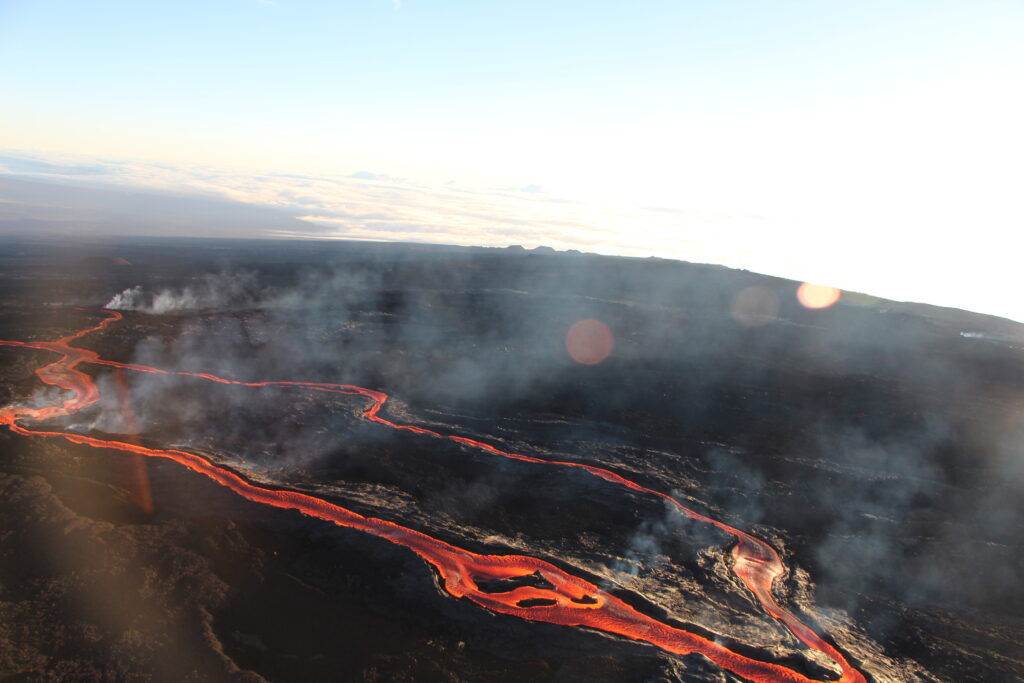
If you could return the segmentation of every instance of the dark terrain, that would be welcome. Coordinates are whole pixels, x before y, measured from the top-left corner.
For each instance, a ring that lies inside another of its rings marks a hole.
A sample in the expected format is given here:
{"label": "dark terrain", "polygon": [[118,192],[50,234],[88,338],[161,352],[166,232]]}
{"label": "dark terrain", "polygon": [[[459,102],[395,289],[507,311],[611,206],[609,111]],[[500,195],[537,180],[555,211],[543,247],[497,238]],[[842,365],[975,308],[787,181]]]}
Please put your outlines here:
{"label": "dark terrain", "polygon": [[[125,319],[74,343],[108,359],[249,381],[292,380],[354,384],[389,393],[387,419],[471,438],[539,458],[601,465],[762,539],[777,549],[790,571],[776,587],[777,600],[827,637],[872,681],[1012,681],[1024,679],[1024,546],[1024,327],[1002,319],[848,293],[831,309],[805,310],[794,297],[798,283],[714,266],[571,253],[336,242],[152,240],[64,243],[9,239],[0,245],[0,340],[53,340],[96,324],[105,305],[124,291]],[[1,432],[0,446],[0,675],[13,680],[373,680],[742,681],[698,655],[675,657],[652,646],[584,629],[531,622],[489,612],[441,591],[431,567],[411,552],[369,535],[252,503],[170,462],[146,462],[153,509],[140,502],[136,473],[125,454]],[[122,373],[133,419],[128,420],[116,373],[102,366],[81,366],[101,387],[101,403],[46,427],[198,452],[259,482],[316,494],[364,515],[391,520],[476,552],[534,555],[592,581],[646,614],[719,641],[750,658],[778,663],[818,680],[835,680],[834,669],[765,613],[730,571],[730,536],[676,515],[658,501],[569,469],[507,460],[470,447],[367,423],[361,398],[288,389],[227,386],[180,377]],[[54,402],[60,392],[40,384],[33,371],[56,357],[43,351],[0,346],[0,404]],[[598,319],[610,327],[616,343],[608,359],[594,366],[575,363],[566,350],[567,329],[582,319]],[[737,295],[752,286],[771,304],[754,316],[735,314]]]}

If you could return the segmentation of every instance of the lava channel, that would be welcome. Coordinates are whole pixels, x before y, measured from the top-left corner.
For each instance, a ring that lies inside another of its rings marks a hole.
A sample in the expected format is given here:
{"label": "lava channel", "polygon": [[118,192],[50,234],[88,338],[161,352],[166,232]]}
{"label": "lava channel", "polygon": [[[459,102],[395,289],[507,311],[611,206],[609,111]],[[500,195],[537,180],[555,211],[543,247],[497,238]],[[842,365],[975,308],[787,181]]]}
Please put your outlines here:
{"label": "lava channel", "polygon": [[[412,550],[437,570],[446,591],[454,597],[467,599],[493,612],[554,624],[585,627],[651,644],[679,656],[698,652],[725,669],[749,680],[761,682],[796,681],[806,682],[814,680],[786,667],[745,657],[716,642],[644,615],[611,594],[541,559],[522,555],[482,555],[462,549],[413,529],[385,520],[366,516],[305,493],[261,487],[199,455],[181,450],[150,448],[137,444],[70,433],[36,430],[18,423],[27,420],[38,422],[75,413],[99,401],[99,390],[91,377],[75,367],[81,362],[147,373],[189,376],[225,384],[253,387],[287,386],[334,393],[359,395],[371,400],[362,416],[384,426],[467,445],[507,458],[546,465],[580,468],[607,481],[666,500],[687,517],[712,525],[737,538],[732,551],[733,571],[772,617],[780,621],[804,644],[827,655],[841,670],[840,683],[866,683],[866,679],[838,650],[776,602],[771,592],[775,581],[784,574],[784,567],[775,548],[747,533],[685,507],[670,496],[641,485],[607,469],[580,463],[550,460],[509,452],[470,438],[444,434],[416,426],[396,424],[378,414],[389,397],[386,393],[353,385],[291,381],[241,382],[209,374],[164,370],[148,366],[102,359],[97,352],[72,346],[72,342],[124,318],[118,311],[104,310],[107,316],[94,326],[55,341],[27,342],[0,340],[0,345],[46,350],[62,355],[58,360],[34,371],[43,383],[70,391],[73,396],[56,405],[39,408],[10,407],[0,410],[0,423],[19,435],[63,439],[71,443],[171,460],[220,484],[248,500],[278,508],[296,510],[305,515],[346,527],[361,530]],[[494,585],[512,586],[503,592]]]}

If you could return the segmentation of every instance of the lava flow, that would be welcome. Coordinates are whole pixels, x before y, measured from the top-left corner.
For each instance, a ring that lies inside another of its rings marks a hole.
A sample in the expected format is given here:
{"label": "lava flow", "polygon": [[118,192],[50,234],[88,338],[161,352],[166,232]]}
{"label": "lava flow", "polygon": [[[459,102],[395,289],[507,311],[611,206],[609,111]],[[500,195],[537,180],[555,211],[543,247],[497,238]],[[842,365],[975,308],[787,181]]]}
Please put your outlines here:
{"label": "lava flow", "polygon": [[[388,427],[446,439],[515,460],[580,468],[607,481],[667,500],[686,516],[715,526],[738,539],[732,551],[733,570],[768,613],[781,622],[804,644],[827,655],[842,671],[840,682],[853,683],[867,680],[841,653],[774,600],[772,586],[785,570],[777,552],[764,542],[740,530],[686,508],[672,497],[641,485],[604,468],[564,461],[553,461],[504,451],[473,439],[390,422],[378,414],[389,396],[382,392],[351,385],[287,381],[241,382],[203,373],[189,373],[105,360],[96,352],[70,346],[73,341],[123,318],[119,312],[106,311],[107,317],[97,325],[56,341],[44,342],[0,341],[2,345],[48,350],[62,355],[58,360],[35,371],[43,383],[67,390],[74,395],[59,405],[36,408],[10,407],[0,411],[0,422],[20,435],[66,439],[71,443],[172,460],[223,485],[244,498],[273,507],[288,509],[345,527],[362,530],[412,550],[436,569],[448,594],[464,598],[494,612],[561,625],[586,627],[648,643],[675,654],[701,653],[721,667],[752,681],[812,681],[804,675],[782,666],[745,657],[713,641],[642,614],[608,592],[539,558],[517,555],[479,555],[395,523],[359,514],[308,494],[259,486],[199,455],[179,450],[149,448],[138,444],[62,432],[40,431],[23,426],[19,420],[38,421],[73,414],[99,400],[99,390],[91,377],[74,367],[83,362],[142,372],[191,376],[226,384],[255,387],[290,386],[325,392],[360,395],[372,400],[363,417]],[[493,590],[496,583],[507,589]]]}

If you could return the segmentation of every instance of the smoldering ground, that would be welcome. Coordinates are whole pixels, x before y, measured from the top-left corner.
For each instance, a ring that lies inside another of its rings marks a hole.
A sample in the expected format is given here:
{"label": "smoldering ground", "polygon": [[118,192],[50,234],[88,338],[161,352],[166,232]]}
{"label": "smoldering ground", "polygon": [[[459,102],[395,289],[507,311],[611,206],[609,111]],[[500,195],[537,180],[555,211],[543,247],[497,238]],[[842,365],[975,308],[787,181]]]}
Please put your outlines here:
{"label": "smoldering ground", "polygon": [[[616,465],[652,488],[681,491],[736,526],[771,530],[787,539],[787,564],[807,569],[823,601],[852,612],[869,607],[863,596],[880,596],[926,608],[1021,613],[1021,593],[1012,580],[1023,565],[1016,531],[1022,518],[1019,434],[1007,426],[1023,394],[1017,350],[959,334],[985,324],[965,313],[963,327],[922,314],[842,304],[824,311],[805,310],[794,300],[795,283],[714,268],[572,256],[465,254],[431,258],[405,254],[319,269],[300,269],[285,283],[267,283],[258,268],[242,278],[232,272],[166,290],[164,314],[179,334],[137,341],[133,362],[247,380],[294,379],[351,383],[387,391],[400,414],[525,451]],[[354,422],[343,409],[345,423],[324,427],[320,440],[303,438],[302,421],[264,420],[257,431],[260,442],[284,444],[266,460],[287,468],[338,452]],[[147,416],[147,404],[177,413],[183,424],[207,418],[173,401],[193,379],[132,375],[141,424],[165,424],[166,415]],[[614,331],[615,350],[603,364],[582,367],[566,354],[565,333],[571,324],[587,317],[604,321]],[[218,427],[239,440],[253,433],[252,418],[276,407],[271,392],[218,393]],[[667,537],[695,531],[635,518],[623,554],[623,566],[657,566]],[[483,477],[443,492],[457,513],[472,516],[503,503],[501,481]],[[738,293],[756,285],[772,304],[762,316],[732,311]],[[161,291],[135,293],[138,309],[153,311]]]}
{"label": "smoldering ground", "polygon": [[[464,409],[481,405],[531,413],[555,404],[558,414],[590,417],[590,428],[624,426],[649,444],[657,437],[702,436],[704,445],[718,438],[747,451],[725,466],[722,448],[687,444],[686,452],[726,475],[744,469],[739,479],[754,490],[764,486],[759,453],[819,460],[856,470],[870,453],[879,455],[865,467],[886,477],[932,483],[945,476],[932,456],[938,447],[956,447],[944,430],[946,406],[936,394],[959,395],[968,403],[985,390],[965,367],[951,366],[939,377],[931,357],[940,345],[927,330],[895,329],[854,308],[855,326],[826,312],[814,317],[790,304],[775,325],[747,329],[728,316],[729,287],[696,287],[666,278],[621,277],[610,286],[588,267],[562,268],[553,273],[523,265],[490,279],[457,269],[395,263],[374,269],[305,273],[295,287],[276,291],[261,285],[253,274],[204,278],[205,298],[186,286],[184,295],[164,291],[164,300],[187,301],[210,312],[225,304],[224,292],[258,313],[239,317],[188,315],[176,340],[146,340],[137,346],[135,362],[246,380],[298,378],[364,384],[389,391],[397,402]],[[616,332],[616,353],[602,366],[583,369],[566,356],[564,342],[565,327],[587,316],[611,321]],[[921,401],[921,392],[936,406],[928,424],[896,412]],[[759,522],[759,512],[738,512],[757,503],[753,495],[732,510],[749,522]],[[850,417],[858,412],[885,413],[865,427]],[[631,413],[649,418],[642,429],[622,417]],[[822,392],[839,406],[814,406]],[[814,329],[789,327],[786,322],[814,322]],[[795,440],[802,453],[786,453],[785,445]],[[778,356],[791,377],[779,372]],[[786,285],[775,283],[782,300]],[[867,449],[864,439],[882,442]],[[812,431],[822,443],[809,443]],[[912,506],[913,494],[901,496]],[[925,376],[928,390],[918,390]]]}

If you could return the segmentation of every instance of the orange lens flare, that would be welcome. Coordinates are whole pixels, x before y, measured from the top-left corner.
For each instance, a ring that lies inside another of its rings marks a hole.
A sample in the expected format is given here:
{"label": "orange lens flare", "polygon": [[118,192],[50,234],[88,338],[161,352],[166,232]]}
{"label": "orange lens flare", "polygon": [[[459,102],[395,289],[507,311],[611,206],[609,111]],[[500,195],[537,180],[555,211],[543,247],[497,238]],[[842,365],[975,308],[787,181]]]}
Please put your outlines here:
{"label": "orange lens flare", "polygon": [[801,304],[807,308],[814,309],[823,309],[831,306],[838,302],[842,295],[842,290],[834,287],[809,283],[805,282],[800,285],[797,291],[797,298]]}
{"label": "orange lens flare", "polygon": [[[141,510],[148,514],[154,512],[149,478],[145,457],[134,452],[131,456],[131,475],[130,486],[132,493],[132,499]],[[113,371],[123,423],[128,435],[129,443],[138,443],[137,436],[139,432],[129,391],[123,369],[119,367]]]}
{"label": "orange lens flare", "polygon": [[597,319],[584,319],[571,326],[566,336],[565,342],[568,353],[578,363],[588,365],[595,365],[604,361],[611,353],[614,347],[614,338],[609,326]]}

